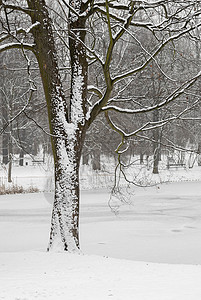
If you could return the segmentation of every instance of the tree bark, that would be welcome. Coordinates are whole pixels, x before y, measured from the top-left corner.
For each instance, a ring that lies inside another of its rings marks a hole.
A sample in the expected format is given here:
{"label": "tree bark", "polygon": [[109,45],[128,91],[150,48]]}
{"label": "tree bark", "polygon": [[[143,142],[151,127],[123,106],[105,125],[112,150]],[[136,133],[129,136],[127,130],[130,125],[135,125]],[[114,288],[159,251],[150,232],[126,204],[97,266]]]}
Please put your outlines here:
{"label": "tree bark", "polygon": [[67,106],[67,100],[63,91],[58,65],[56,51],[50,18],[44,0],[37,0],[35,1],[27,0],[29,7],[34,11],[31,17],[33,24],[39,21],[40,25],[32,29],[34,40],[36,45],[35,52],[38,62],[45,94],[47,105],[52,147],[54,159],[55,171],[55,193],[52,216],[50,237],[48,250],[70,251],[71,252],[78,251],[79,247],[79,168],[81,152],[86,130],[85,116],[86,112],[85,106],[87,86],[87,67],[85,51],[79,41],[79,39],[84,40],[85,36],[84,26],[84,22],[80,23],[80,19],[70,14],[69,19],[69,29],[78,28],[76,32],[77,38],[74,35],[69,42],[70,47],[72,80],[71,84],[70,107]]}

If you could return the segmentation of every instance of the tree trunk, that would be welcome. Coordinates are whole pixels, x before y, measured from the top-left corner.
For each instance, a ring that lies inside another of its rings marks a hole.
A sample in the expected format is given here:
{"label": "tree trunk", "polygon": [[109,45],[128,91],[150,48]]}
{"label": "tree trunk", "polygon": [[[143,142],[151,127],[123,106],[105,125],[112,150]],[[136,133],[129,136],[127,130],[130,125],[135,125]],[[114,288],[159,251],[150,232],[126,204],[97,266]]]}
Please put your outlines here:
{"label": "tree trunk", "polygon": [[82,161],[83,165],[89,165],[89,154],[84,152],[82,156]]}
{"label": "tree trunk", "polygon": [[[58,67],[57,57],[51,23],[45,4],[44,0],[30,1],[28,3],[30,8],[39,12],[32,15],[32,24],[38,22],[41,24],[32,30],[36,47],[35,52],[38,62],[44,89],[47,105],[52,147],[54,159],[55,171],[55,193],[52,216],[50,238],[48,250],[68,251],[73,252],[79,250],[79,168],[81,152],[86,130],[85,116],[86,112],[85,106],[87,86],[87,67],[85,51],[75,37],[69,42],[70,46],[72,80],[71,84],[70,107],[67,106],[67,100],[64,94]],[[84,25],[79,23],[75,15],[69,18],[70,22],[69,28],[79,28],[80,30],[75,31],[79,38],[83,40],[85,36]]]}
{"label": "tree trunk", "polygon": [[[2,163],[6,165],[8,164],[9,158],[8,146],[9,142],[9,135],[7,131],[5,130],[2,135],[2,144],[3,152],[2,150],[3,158]],[[5,104],[2,100],[2,127],[4,127],[8,122],[8,113],[6,103],[5,101]]]}
{"label": "tree trunk", "polygon": [[9,160],[8,155],[8,135],[5,131],[2,135],[2,145],[3,149],[2,153],[3,157],[2,162],[4,165],[7,165]]}
{"label": "tree trunk", "polygon": [[19,161],[19,166],[23,166],[24,164],[24,150],[22,149],[20,150]]}
{"label": "tree trunk", "polygon": [[9,145],[8,149],[9,151],[9,157],[8,172],[8,182],[11,183],[12,181],[12,144],[11,133],[10,131],[9,141]]}
{"label": "tree trunk", "polygon": [[143,156],[144,158],[144,153],[140,152],[140,164],[143,164],[144,163]]}
{"label": "tree trunk", "polygon": [[[153,130],[153,141],[154,139],[153,146],[153,160],[154,158],[153,165],[153,174],[158,174],[159,172],[159,168],[158,170],[159,165],[160,151],[160,146],[159,139],[160,135],[159,128],[157,128]],[[155,109],[153,112],[153,121],[155,122],[159,121],[159,113],[158,109]]]}
{"label": "tree trunk", "polygon": [[77,146],[75,142],[75,138],[71,137],[73,138],[67,142],[62,139],[57,139],[57,154],[58,152],[57,160],[55,164],[55,196],[52,215],[50,238],[48,250],[64,250],[72,252],[76,251],[79,247],[79,154],[76,150]]}
{"label": "tree trunk", "polygon": [[8,172],[8,182],[11,183],[12,181],[12,157],[10,153],[9,157]]}
{"label": "tree trunk", "polygon": [[22,119],[22,128],[19,128],[19,125],[17,121],[18,135],[18,137],[20,142],[21,150],[20,148],[19,161],[19,166],[23,166],[24,164],[24,157],[25,151],[24,151],[26,135],[26,128],[25,130],[26,124],[26,119]]}
{"label": "tree trunk", "polygon": [[96,149],[93,153],[92,158],[92,166],[93,170],[101,170],[100,155],[100,149]]}

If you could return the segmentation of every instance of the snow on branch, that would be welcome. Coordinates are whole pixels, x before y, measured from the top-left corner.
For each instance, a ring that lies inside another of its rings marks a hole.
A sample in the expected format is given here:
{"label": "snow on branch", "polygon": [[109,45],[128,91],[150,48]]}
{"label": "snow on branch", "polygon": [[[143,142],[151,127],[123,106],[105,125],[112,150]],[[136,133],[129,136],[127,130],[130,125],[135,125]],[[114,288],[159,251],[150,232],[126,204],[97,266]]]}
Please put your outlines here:
{"label": "snow on branch", "polygon": [[14,43],[8,43],[4,45],[0,45],[0,53],[7,50],[14,49],[22,49],[22,48],[27,50],[34,51],[35,44],[23,43],[18,43],[12,42]]}
{"label": "snow on branch", "polygon": [[153,59],[153,60],[156,64],[156,65],[161,72],[165,77],[171,81],[177,81],[171,78],[166,74],[158,63],[155,57],[147,50],[146,49],[142,44],[138,38],[131,32],[127,29],[125,27],[125,30],[137,43],[140,47],[149,57]]}
{"label": "snow on branch", "polygon": [[185,90],[191,87],[201,75],[201,70],[197,75],[192,78],[184,83],[179,87],[175,90],[174,90],[172,94],[168,96],[165,100],[160,103],[153,106],[137,109],[132,109],[122,108],[112,105],[108,105],[102,108],[102,111],[107,111],[112,110],[120,113],[135,114],[150,112],[156,109],[159,109],[168,104],[176,99],[185,92]]}
{"label": "snow on branch", "polygon": [[[175,150],[177,150],[185,152],[195,152],[197,151],[187,148],[185,148],[181,146],[176,145],[166,137],[162,137],[169,143],[160,142],[162,141],[159,142],[162,147],[163,145],[163,147]],[[156,140],[154,140],[154,139],[144,135],[136,134],[136,137],[141,138],[139,139],[146,140],[152,142],[156,142]]]}
{"label": "snow on branch", "polygon": [[[132,21],[131,21],[130,25],[133,26],[146,28],[152,31],[155,27],[152,23],[148,22]],[[119,22],[122,24],[126,23],[125,22],[125,19],[120,17],[121,16],[116,15],[112,12],[110,12],[110,18]],[[97,7],[95,3],[92,11],[91,9],[91,14],[97,11],[98,12],[105,16],[106,16],[107,12],[99,7],[98,5]]]}
{"label": "snow on branch", "polygon": [[135,136],[139,136],[140,132],[141,134],[144,132],[151,131],[155,129],[160,128],[164,126],[173,121],[178,120],[183,120],[182,116],[186,114],[191,111],[193,107],[194,107],[199,103],[199,99],[198,99],[190,106],[186,108],[181,112],[176,115],[162,120],[156,121],[151,121],[147,122],[140,127],[136,130],[132,132],[128,133],[127,133],[117,125],[113,122],[108,113],[109,112],[105,112],[105,116],[107,121],[111,128],[115,131],[122,137],[122,141],[121,142],[116,150],[117,154],[121,154],[127,150],[125,149],[121,151],[120,150],[125,143],[125,139],[131,138],[131,137]]}
{"label": "snow on branch", "polygon": [[[131,26],[138,27],[142,27],[147,29],[153,32],[158,30],[160,31],[165,29],[173,23],[171,21],[176,19],[178,14],[179,16],[180,24],[183,20],[183,22],[188,20],[189,22],[192,18],[188,15],[190,14],[185,15],[185,13],[183,17],[181,15],[182,11],[189,7],[189,4],[183,7],[172,14],[168,14],[168,10],[166,6],[166,1],[149,2],[145,1],[130,1],[130,5],[126,6],[122,4],[109,2],[109,7],[112,8],[112,12],[110,12],[110,18],[117,21],[122,24],[125,23],[125,19],[121,17],[118,11],[126,11],[130,10],[130,6],[134,4],[133,8],[135,12],[134,13],[134,14],[139,11],[141,10],[143,11],[151,9],[153,10],[160,7],[163,9],[164,13],[160,14],[160,18],[163,14],[163,19],[158,24],[156,23],[151,22],[151,20],[149,17],[149,21],[146,22],[134,20],[130,23]],[[96,2],[93,6],[92,11],[91,9],[91,14],[95,12],[96,11],[106,16],[107,12],[104,9],[106,8],[106,3],[104,2]],[[195,16],[195,12],[193,15]]]}
{"label": "snow on branch", "polygon": [[151,130],[162,127],[167,124],[170,120],[170,119],[165,120],[161,120],[157,122],[150,122],[150,121],[146,123],[136,130],[132,132],[128,133],[127,133],[113,122],[111,118],[109,116],[108,112],[105,113],[106,119],[111,128],[122,136],[122,138],[126,138],[126,139],[131,137],[134,136],[140,132]]}
{"label": "snow on branch", "polygon": [[102,65],[103,65],[103,62],[101,58],[96,52],[97,51],[93,50],[86,45],[87,44],[83,42],[73,30],[71,30],[70,34],[71,34],[73,38],[77,40],[88,52],[92,54],[97,61]]}
{"label": "snow on branch", "polygon": [[36,22],[30,26],[30,27],[26,29],[22,28],[20,28],[15,32],[18,33],[22,33],[27,34],[31,33],[32,30],[40,25],[40,22],[36,21],[38,22]]}
{"label": "snow on branch", "polygon": [[[108,4],[110,8],[111,8],[119,10],[129,10],[129,5],[124,5],[116,2],[116,3],[109,2]],[[105,0],[104,2],[99,2],[101,1],[97,2],[94,4],[100,7],[101,6],[105,7],[106,4]]]}
{"label": "snow on branch", "polygon": [[89,93],[90,92],[93,92],[94,93],[101,99],[103,95],[102,94],[101,90],[96,87],[92,85],[88,85],[87,89]]}
{"label": "snow on branch", "polygon": [[[26,29],[25,29],[21,27],[17,29],[14,31],[10,31],[7,33],[3,33],[2,37],[0,39],[0,44],[8,39],[12,38],[18,41],[17,43],[8,43],[4,45],[0,46],[0,51],[4,51],[10,49],[11,48],[22,48],[27,49],[33,51],[33,49],[32,49],[34,45],[33,44],[23,43],[19,43],[19,38],[18,40],[17,35],[22,34],[27,35],[35,28],[41,24],[38,22],[36,22]],[[8,47],[5,50],[4,49],[4,47]],[[22,46],[17,46],[20,45]]]}

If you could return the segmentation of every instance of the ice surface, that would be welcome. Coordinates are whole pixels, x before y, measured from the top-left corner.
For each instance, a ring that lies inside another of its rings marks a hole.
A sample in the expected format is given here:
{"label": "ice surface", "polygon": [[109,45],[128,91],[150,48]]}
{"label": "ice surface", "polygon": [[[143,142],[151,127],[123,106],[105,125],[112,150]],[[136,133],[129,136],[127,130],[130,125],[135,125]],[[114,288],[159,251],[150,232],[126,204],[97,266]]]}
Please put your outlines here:
{"label": "ice surface", "polygon": [[75,255],[63,253],[46,253],[50,226],[51,206],[53,197],[51,193],[44,193],[0,196],[0,299],[4,300],[17,299],[26,300],[36,299],[61,300],[66,299],[81,300],[104,299],[127,300],[201,300],[201,294],[201,243],[200,239],[201,229],[201,182],[195,182],[180,182],[160,185],[147,189],[135,188],[132,192],[132,205],[120,205],[118,215],[114,215],[108,206],[109,194],[107,190],[82,191],[81,198],[81,245],[84,255]]}

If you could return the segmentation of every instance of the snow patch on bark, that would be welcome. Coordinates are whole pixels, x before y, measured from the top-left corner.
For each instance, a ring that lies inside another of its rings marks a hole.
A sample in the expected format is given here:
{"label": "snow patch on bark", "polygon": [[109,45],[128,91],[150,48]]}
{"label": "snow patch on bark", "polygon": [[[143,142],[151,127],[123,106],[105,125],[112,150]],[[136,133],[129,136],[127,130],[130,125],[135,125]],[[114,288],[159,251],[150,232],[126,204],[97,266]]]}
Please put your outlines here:
{"label": "snow patch on bark", "polygon": [[76,124],[83,124],[84,120],[84,116],[82,103],[83,101],[82,97],[84,82],[84,77],[82,74],[82,67],[78,65],[76,65],[75,68],[77,69],[77,73],[76,76],[74,76],[72,84],[72,98],[71,109],[72,121]]}
{"label": "snow patch on bark", "polygon": [[[56,131],[53,133],[59,137],[61,136],[60,130],[63,129],[68,137],[69,138],[73,140],[74,138],[75,140],[75,133],[76,129],[75,124],[71,123],[68,122],[66,114],[68,113],[66,111],[65,113],[64,101],[63,97],[61,95],[61,88],[60,86],[56,86],[56,90],[54,98],[55,100],[56,119],[56,125],[57,125],[54,131]],[[65,138],[64,136],[61,137]],[[65,149],[65,146],[64,147]]]}

